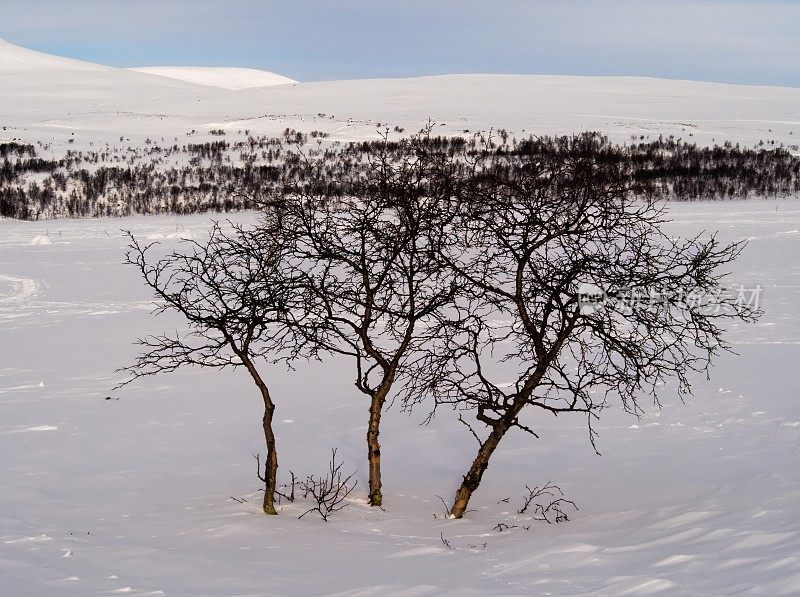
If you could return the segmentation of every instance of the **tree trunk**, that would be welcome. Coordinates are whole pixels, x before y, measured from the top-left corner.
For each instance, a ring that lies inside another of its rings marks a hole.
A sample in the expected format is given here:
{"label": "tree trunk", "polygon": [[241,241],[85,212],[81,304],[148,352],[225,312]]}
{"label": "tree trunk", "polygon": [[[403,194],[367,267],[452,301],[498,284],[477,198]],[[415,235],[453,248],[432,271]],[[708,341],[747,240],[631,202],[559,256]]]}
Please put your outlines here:
{"label": "tree trunk", "polygon": [[264,478],[265,484],[265,489],[263,501],[263,510],[265,514],[273,515],[277,514],[274,503],[277,486],[277,474],[278,464],[275,435],[272,427],[275,405],[271,398],[269,391],[251,359],[239,351],[238,354],[260,392],[264,405],[264,412],[262,424],[267,451],[265,462]]}
{"label": "tree trunk", "polygon": [[388,390],[380,387],[371,397],[371,402],[369,410],[370,415],[367,436],[369,471],[369,501],[371,506],[376,506],[380,507],[382,505],[381,480],[381,454],[379,440],[380,424],[382,412]]}
{"label": "tree trunk", "polygon": [[474,460],[469,470],[456,493],[453,505],[450,511],[452,517],[458,519],[462,518],[467,508],[472,495],[479,485],[483,475],[488,466],[489,460],[497,446],[509,427],[501,420],[496,423],[487,439],[482,443]]}
{"label": "tree trunk", "polygon": [[263,510],[265,514],[273,515],[277,514],[274,503],[277,484],[277,474],[278,464],[275,435],[272,426],[273,417],[275,408],[271,400],[267,391],[264,395],[265,410],[262,422],[267,450],[265,466],[265,487],[263,503]]}

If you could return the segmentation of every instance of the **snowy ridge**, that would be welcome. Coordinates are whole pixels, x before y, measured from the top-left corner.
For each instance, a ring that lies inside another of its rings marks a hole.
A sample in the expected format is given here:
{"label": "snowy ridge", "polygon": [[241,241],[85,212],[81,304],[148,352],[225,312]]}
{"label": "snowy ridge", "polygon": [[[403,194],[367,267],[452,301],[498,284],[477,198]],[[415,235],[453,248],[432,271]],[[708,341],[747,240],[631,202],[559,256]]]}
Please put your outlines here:
{"label": "snowy ridge", "polygon": [[50,71],[112,71],[116,69],[96,64],[52,55],[14,45],[0,38],[0,71],[3,75],[39,73]]}
{"label": "snowy ridge", "polygon": [[297,81],[275,73],[256,69],[242,68],[153,66],[128,69],[137,72],[165,77],[196,84],[235,90],[291,84],[297,83]]}

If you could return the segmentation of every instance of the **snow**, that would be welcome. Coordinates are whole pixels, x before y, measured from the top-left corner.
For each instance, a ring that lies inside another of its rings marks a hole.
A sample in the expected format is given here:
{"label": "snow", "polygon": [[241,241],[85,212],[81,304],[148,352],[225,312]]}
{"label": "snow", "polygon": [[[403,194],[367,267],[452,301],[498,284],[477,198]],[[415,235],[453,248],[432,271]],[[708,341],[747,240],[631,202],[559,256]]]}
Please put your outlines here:
{"label": "snow", "polygon": [[205,67],[155,66],[133,68],[129,70],[137,72],[165,77],[196,84],[235,90],[283,85],[297,83],[293,79],[274,73],[257,69],[239,68]]}
{"label": "snow", "polygon": [[[123,226],[142,238],[158,234],[168,249],[179,244],[178,231],[201,239],[210,224],[209,217],[137,217],[125,220],[59,221],[46,224],[0,221],[0,448],[5,460],[0,472],[0,576],[5,593],[78,595],[115,592],[182,594],[642,594],[659,591],[682,594],[796,594],[800,589],[799,381],[790,363],[800,362],[800,236],[786,233],[800,228],[797,201],[671,204],[670,234],[691,235],[713,226],[724,240],[752,238],[730,281],[763,288],[764,317],[757,325],[732,327],[730,336],[739,355],[723,356],[708,379],[695,378],[695,397],[683,406],[672,388],[665,388],[663,411],[652,410],[639,422],[617,408],[605,413],[599,428],[601,457],[592,452],[582,418],[534,418],[541,440],[517,432],[501,446],[465,520],[447,520],[437,495],[449,500],[475,448],[473,438],[445,411],[428,426],[420,426],[425,410],[406,416],[395,407],[388,411],[383,436],[385,511],[367,508],[364,445],[366,403],[353,389],[348,361],[304,364],[296,371],[270,370],[277,415],[282,477],[324,471],[331,447],[337,447],[348,471],[358,470],[355,500],[328,524],[309,516],[297,521],[304,504],[286,504],[277,518],[260,515],[252,453],[262,450],[260,401],[243,373],[191,370],[145,381],[118,393],[109,390],[119,379],[113,370],[132,361],[134,337],[182,327],[178,318],[150,316],[150,297],[131,268],[122,267]],[[568,523],[533,525],[517,512],[525,484],[556,482],[580,508]],[[43,247],[29,246],[31,237],[48,234],[62,241]],[[235,221],[253,222],[253,214],[238,214]],[[519,527],[497,532],[498,522]]]}
{"label": "snow", "polygon": [[[125,243],[121,227],[171,248],[188,238],[202,239],[210,225],[210,217],[138,217],[122,220],[27,222],[0,220],[0,554],[0,587],[7,594],[336,594],[340,595],[529,594],[797,594],[800,590],[800,414],[800,384],[792,363],[800,363],[800,204],[791,201],[670,204],[669,234],[691,236],[709,227],[720,230],[720,240],[751,239],[733,269],[731,282],[762,289],[763,320],[729,330],[737,355],[722,356],[709,379],[695,378],[695,396],[683,406],[672,387],[664,388],[664,409],[635,420],[617,408],[606,412],[598,426],[601,457],[593,454],[582,418],[533,418],[540,441],[518,432],[503,441],[465,520],[447,520],[439,496],[449,500],[475,449],[473,437],[446,411],[424,427],[425,408],[407,416],[395,406],[388,411],[382,436],[386,511],[366,507],[365,401],[353,388],[350,362],[339,360],[268,371],[277,412],[281,479],[324,471],[332,446],[360,481],[352,503],[327,524],[310,516],[297,520],[304,504],[284,504],[279,517],[262,516],[252,454],[262,449],[260,402],[246,374],[187,370],[113,392],[118,368],[132,362],[135,337],[183,327],[179,318],[151,316],[152,300],[133,269],[122,266]],[[104,143],[138,144],[151,137],[248,128],[252,134],[279,134],[285,127],[327,131],[335,140],[373,137],[380,124],[415,129],[432,117],[442,133],[505,127],[517,133],[555,134],[593,128],[625,142],[632,135],[674,135],[704,143],[776,141],[790,146],[800,139],[800,90],[633,78],[473,75],[295,84],[235,91],[49,56],[0,41],[0,139],[51,142],[55,148]],[[567,524],[534,524],[516,513],[526,484],[557,483],[580,509]],[[236,214],[234,221],[252,223],[254,214]]]}
{"label": "snow", "polygon": [[451,134],[502,127],[516,134],[562,134],[590,129],[602,131],[618,141],[629,141],[632,135],[656,138],[662,133],[705,144],[721,143],[728,140],[749,145],[771,141],[788,146],[800,143],[800,88],[755,87],[629,77],[522,76],[518,75],[452,75],[414,78],[313,82],[231,91],[128,70],[105,67],[56,58],[4,43],[0,44],[0,112],[3,116],[1,135],[54,142],[57,148],[73,138],[76,148],[99,142],[115,143],[123,136],[124,146],[142,143],[147,138],[184,136],[193,129],[204,135],[212,130],[249,131],[253,134],[279,135],[288,127],[303,131],[320,130],[339,140],[374,138],[381,128],[399,126],[409,131],[418,130],[431,118],[440,132]]}
{"label": "snow", "polygon": [[43,53],[13,45],[0,38],[0,54],[2,58],[2,71],[3,75],[15,74],[22,75],[37,73],[59,71],[85,72],[100,71],[111,71],[115,69],[100,65]]}

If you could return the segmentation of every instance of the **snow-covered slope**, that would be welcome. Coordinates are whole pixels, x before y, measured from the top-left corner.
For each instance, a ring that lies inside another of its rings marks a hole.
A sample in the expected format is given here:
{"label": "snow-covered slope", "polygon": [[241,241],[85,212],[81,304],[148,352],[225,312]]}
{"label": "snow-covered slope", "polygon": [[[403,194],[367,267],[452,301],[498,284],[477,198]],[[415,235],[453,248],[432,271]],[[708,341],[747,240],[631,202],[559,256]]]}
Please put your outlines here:
{"label": "snow-covered slope", "polygon": [[54,105],[60,97],[63,85],[93,88],[98,92],[102,87],[111,92],[116,84],[119,88],[116,92],[121,96],[126,93],[131,94],[128,99],[135,97],[126,82],[137,82],[146,87],[166,89],[187,89],[187,85],[177,82],[134,73],[127,70],[51,55],[21,47],[0,39],[0,75],[4,83],[0,97],[4,98],[15,98],[20,96],[20,85],[27,89],[35,89],[42,97],[29,99],[37,99]]}
{"label": "snow-covered slope", "polygon": [[16,46],[0,38],[0,71],[4,76],[17,74],[18,75],[59,71],[86,72],[111,70],[110,68],[95,64],[47,54]]}
{"label": "snow-covered slope", "polygon": [[207,67],[155,66],[133,68],[132,71],[165,77],[196,84],[223,88],[230,90],[237,90],[251,88],[268,87],[296,83],[297,81],[275,73],[256,69],[242,68]]}
{"label": "snow-covered slope", "polygon": [[124,134],[128,128],[127,123],[138,121],[143,113],[156,111],[161,103],[170,102],[176,107],[204,94],[217,93],[216,89],[194,85],[176,80],[47,55],[0,41],[0,124],[8,128],[12,136],[32,140],[62,139],[73,133],[93,136],[106,133]]}
{"label": "snow-covered slope", "polygon": [[443,134],[502,127],[514,133],[559,134],[589,129],[603,131],[617,140],[628,140],[633,136],[671,135],[710,144],[727,140],[752,145],[762,140],[791,145],[800,142],[800,89],[739,86],[641,78],[490,75],[456,75],[432,77],[303,83],[231,91],[154,75],[51,57],[4,43],[0,45],[0,114],[10,136],[54,139],[58,144],[74,134],[78,144],[124,136],[135,142],[149,137],[182,135],[191,130],[206,131],[214,129],[249,130],[254,134],[278,134],[288,127],[306,131],[319,129],[338,139],[358,139],[375,136],[379,124],[417,130],[432,118]]}

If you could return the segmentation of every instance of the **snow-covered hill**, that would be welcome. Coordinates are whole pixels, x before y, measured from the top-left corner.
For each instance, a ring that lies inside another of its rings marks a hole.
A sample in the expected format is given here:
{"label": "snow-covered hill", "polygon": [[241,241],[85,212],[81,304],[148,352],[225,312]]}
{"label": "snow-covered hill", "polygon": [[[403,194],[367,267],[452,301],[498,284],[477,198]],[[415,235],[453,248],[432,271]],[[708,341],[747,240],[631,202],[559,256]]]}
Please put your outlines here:
{"label": "snow-covered hill", "polygon": [[171,79],[47,55],[0,41],[0,126],[6,127],[2,138],[20,138],[30,141],[64,140],[73,135],[97,139],[110,134],[125,134],[129,123],[141,120],[142,113],[158,109],[159,104],[167,102],[174,106],[188,103],[188,99],[219,91],[212,88],[199,86]]}
{"label": "snow-covered hill", "polygon": [[275,73],[256,69],[242,68],[207,67],[154,66],[156,67],[141,67],[129,69],[136,72],[161,76],[191,83],[233,90],[266,87],[296,83],[297,81]]}
{"label": "snow-covered hill", "polygon": [[762,141],[790,145],[800,142],[800,88],[752,87],[642,78],[493,75],[455,75],[413,78],[300,83],[234,91],[208,86],[211,71],[203,69],[206,84],[198,85],[167,77],[61,59],[2,43],[0,47],[0,113],[6,136],[28,139],[52,139],[59,143],[74,135],[78,144],[124,137],[136,142],[150,137],[182,135],[191,130],[202,132],[214,129],[249,130],[255,134],[278,134],[288,127],[306,131],[319,129],[338,139],[373,138],[379,125],[416,130],[432,118],[446,134],[502,127],[518,134],[558,134],[590,129],[602,131],[621,141],[637,136],[673,135],[706,144],[728,140],[749,145]]}

